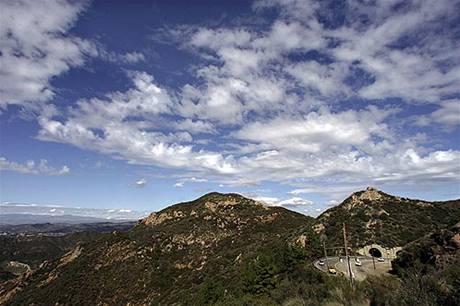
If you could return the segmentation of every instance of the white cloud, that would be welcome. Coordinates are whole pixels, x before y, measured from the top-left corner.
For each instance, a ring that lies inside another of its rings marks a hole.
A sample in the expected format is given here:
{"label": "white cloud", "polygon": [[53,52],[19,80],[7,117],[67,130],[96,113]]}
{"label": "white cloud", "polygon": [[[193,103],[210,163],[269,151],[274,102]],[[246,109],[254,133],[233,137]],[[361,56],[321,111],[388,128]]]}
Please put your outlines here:
{"label": "white cloud", "polygon": [[145,61],[145,57],[142,53],[138,52],[128,52],[122,56],[123,60],[127,62],[128,63],[136,63],[140,62]]}
{"label": "white cloud", "polygon": [[147,216],[151,212],[136,211],[129,209],[107,209],[89,208],[73,207],[57,205],[32,204],[16,203],[10,203],[6,202],[4,203],[0,203],[0,212],[3,214],[28,214],[46,216],[46,215],[59,216],[70,216],[68,215],[76,216],[107,219],[122,220],[136,220]]}
{"label": "white cloud", "polygon": [[35,109],[33,102],[46,101],[52,99],[55,93],[50,82],[52,78],[60,75],[73,67],[83,65],[85,54],[95,52],[92,45],[87,41],[67,34],[68,30],[73,26],[78,16],[85,8],[83,3],[53,0],[38,1],[28,0],[13,1],[7,0],[0,2],[0,8],[2,15],[0,22],[0,46],[1,50],[0,65],[2,69],[0,76],[0,108],[5,108],[9,104],[26,104]]}
{"label": "white cloud", "polygon": [[57,176],[66,175],[70,173],[70,169],[66,164],[60,168],[55,168],[48,165],[48,161],[45,159],[41,159],[38,163],[32,160],[29,160],[24,163],[20,163],[8,160],[4,157],[0,157],[0,171],[11,171],[18,172],[24,174],[42,175]]}
{"label": "white cloud", "polygon": [[358,183],[351,185],[336,185],[332,182],[326,181],[322,183],[318,183],[315,185],[311,185],[289,191],[289,194],[296,195],[309,194],[313,194],[320,195],[327,198],[333,199],[329,202],[334,204],[337,199],[342,199],[348,196],[354,192],[358,190],[363,190],[366,186],[366,182]]}
{"label": "white cloud", "polygon": [[182,178],[175,183],[174,186],[175,187],[185,187],[183,186],[187,183],[200,183],[207,182],[208,180],[204,178],[188,177],[184,178]]}
{"label": "white cloud", "polygon": [[275,205],[278,201],[279,203],[279,199],[276,197],[258,196],[254,197],[251,197],[256,201],[258,201],[263,202],[269,205]]}
{"label": "white cloud", "polygon": [[416,124],[422,126],[427,126],[437,123],[446,126],[450,128],[454,128],[460,126],[460,100],[456,99],[452,99],[450,100],[446,100],[441,103],[440,104],[437,110],[427,115],[418,116],[415,119]]}
{"label": "white cloud", "polygon": [[196,120],[187,119],[180,121],[173,123],[174,125],[175,123],[175,129],[188,132],[192,134],[205,133],[209,133],[211,134],[215,132],[215,129],[212,123],[200,120]]}
{"label": "white cloud", "polygon": [[135,185],[136,187],[141,188],[145,187],[147,184],[147,180],[145,179],[141,179],[137,181],[136,180]]}
{"label": "white cloud", "polygon": [[[356,16],[362,14],[373,18],[374,24],[364,27],[355,19],[348,28],[341,28],[329,34],[343,41],[338,47],[333,49],[332,53],[336,59],[346,63],[358,63],[361,68],[368,72],[374,77],[375,81],[359,90],[358,95],[368,99],[383,99],[389,97],[400,97],[412,102],[439,102],[447,95],[457,93],[460,80],[458,72],[460,61],[459,56],[452,53],[459,46],[457,41],[448,33],[439,36],[439,30],[443,28],[450,19],[455,18],[455,14],[452,10],[453,5],[452,1],[437,1],[435,5],[429,1],[414,1],[406,4],[406,8],[397,12],[392,9],[390,5],[384,8],[367,6],[357,2],[350,7],[355,10],[355,15],[350,8],[350,16]],[[409,34],[418,35],[422,30],[425,34],[422,39],[418,39],[406,48],[396,48],[391,46],[401,44]],[[375,11],[380,15],[375,19]],[[447,61],[450,65],[444,65]]]}
{"label": "white cloud", "polygon": [[[258,184],[263,181],[283,182],[294,186],[293,195],[307,193],[329,179],[335,187],[334,195],[347,192],[348,188],[379,182],[383,184],[428,181],[435,182],[458,181],[460,151],[423,146],[419,135],[402,129],[393,122],[407,120],[397,107],[380,100],[389,97],[401,97],[403,103],[433,103],[440,108],[419,120],[419,124],[438,123],[451,126],[458,124],[458,101],[445,98],[457,93],[460,86],[460,56],[454,52],[459,43],[448,34],[439,31],[438,19],[451,17],[448,1],[442,0],[433,5],[425,1],[410,2],[405,9],[395,12],[392,1],[365,3],[349,1],[345,9],[345,23],[338,28],[320,23],[321,2],[292,0],[284,1],[256,1],[254,7],[256,11],[275,6],[280,13],[268,28],[250,28],[235,26],[231,28],[179,27],[168,34],[181,36],[183,42],[181,46],[201,56],[202,61],[193,67],[194,81],[177,90],[167,89],[146,72],[128,72],[133,84],[128,90],[109,92],[103,97],[82,99],[56,116],[54,112],[42,113],[39,119],[40,130],[37,139],[65,143],[125,160],[129,163],[176,169],[230,186]],[[38,27],[37,40],[31,39],[12,18],[6,19],[15,36],[21,37],[19,49],[24,49],[25,61],[35,61],[31,50],[44,42],[62,43],[66,47],[44,49],[58,68],[45,72],[32,73],[33,79],[24,79],[22,71],[12,84],[39,84],[34,90],[10,94],[20,100],[6,103],[22,103],[32,97],[43,100],[52,99],[49,79],[83,63],[87,42],[65,35],[83,8],[57,2],[58,16]],[[145,60],[143,53],[134,52],[118,55],[107,51],[107,55],[121,61],[133,63]],[[421,31],[424,36],[408,46],[398,47],[410,33],[419,38]],[[39,10],[24,17],[30,22],[40,17],[43,11]],[[188,177],[177,181],[175,186],[180,187],[189,182],[197,182]],[[384,105],[375,106],[365,99],[375,99]],[[365,25],[358,16],[372,16]],[[16,9],[12,2],[5,2],[10,12]],[[353,86],[349,78],[358,79],[363,83]],[[7,53],[12,60],[10,42],[7,38]],[[34,2],[19,2],[18,6],[35,5]],[[50,7],[56,2],[48,1]]]}
{"label": "white cloud", "polygon": [[84,100],[78,102],[76,107],[69,109],[67,120],[63,122],[47,117],[41,117],[39,121],[41,128],[38,138],[42,140],[68,143],[84,149],[90,148],[99,152],[112,155],[117,158],[122,158],[131,163],[154,165],[154,164],[166,167],[208,171],[224,174],[234,173],[235,170],[232,165],[232,157],[224,158],[221,154],[202,150],[195,151],[192,145],[182,143],[191,142],[192,138],[188,132],[174,132],[168,133],[152,130],[155,126],[155,119],[161,115],[170,113],[173,102],[167,92],[153,83],[153,78],[148,74],[134,72],[130,74],[134,83],[135,87],[125,92],[108,93],[105,100],[98,99]]}
{"label": "white cloud", "polygon": [[281,201],[276,204],[278,206],[289,207],[308,206],[313,205],[314,203],[314,202],[309,200],[298,197],[295,197]]}
{"label": "white cloud", "polygon": [[96,44],[95,54],[94,55],[106,61],[115,63],[120,64],[120,63],[127,64],[134,64],[146,61],[145,57],[143,53],[134,51],[125,53],[124,54],[111,51],[106,49],[108,48],[100,44]]}
{"label": "white cloud", "polygon": [[305,207],[314,205],[314,202],[300,197],[295,197],[283,200],[278,199],[280,198],[275,197],[259,196],[255,196],[257,197],[252,197],[254,200],[262,202],[270,206],[284,207],[289,209],[305,211]]}
{"label": "white cloud", "polygon": [[349,67],[343,63],[321,64],[315,61],[309,61],[311,62],[293,64],[287,67],[287,71],[300,82],[301,86],[306,87],[313,91],[313,94],[322,97],[345,96],[351,95],[351,91],[344,82],[346,77],[349,72]]}
{"label": "white cloud", "polygon": [[[216,133],[229,139],[228,144],[242,142],[242,146],[236,145],[234,153],[224,154],[220,144],[213,150],[206,150],[196,143],[190,133],[183,130],[186,125],[192,126],[201,121],[199,131],[211,126],[207,120],[195,121],[185,119],[177,122],[186,124],[177,131],[175,126],[163,122],[162,115],[172,114],[179,101],[172,99],[166,90],[153,83],[153,78],[145,73],[131,73],[135,87],[124,92],[108,93],[105,99],[94,99],[79,101],[77,107],[71,108],[65,121],[44,117],[40,118],[41,129],[38,137],[42,140],[69,143],[81,148],[94,150],[126,160],[130,163],[159,166],[167,168],[179,168],[184,171],[191,171],[228,185],[251,185],[259,183],[263,180],[292,183],[305,178],[321,180],[327,177],[334,177],[337,183],[353,182],[357,185],[367,185],[373,182],[392,182],[412,180],[455,180],[453,173],[458,172],[458,151],[435,151],[428,153],[417,145],[417,138],[408,138],[401,141],[388,126],[385,119],[398,113],[398,109],[384,109],[369,105],[367,109],[332,112],[326,106],[302,116],[291,114],[260,121],[255,119],[231,132],[213,124]],[[408,163],[408,156],[418,156],[420,162]],[[449,156],[445,161],[437,160],[435,156]],[[177,187],[183,186],[185,181],[178,181]],[[169,133],[164,130],[173,127]],[[131,116],[137,116],[132,121]]]}
{"label": "white cloud", "polygon": [[318,113],[312,112],[301,119],[296,119],[291,117],[274,119],[265,123],[258,122],[254,122],[245,126],[235,134],[236,138],[263,143],[273,146],[271,148],[292,150],[302,152],[317,152],[331,146],[353,145],[358,146],[370,139],[372,135],[388,137],[387,126],[379,123],[390,113],[383,110],[378,110],[380,114],[376,115],[375,110],[357,112],[355,111],[349,111],[333,114],[326,110]]}

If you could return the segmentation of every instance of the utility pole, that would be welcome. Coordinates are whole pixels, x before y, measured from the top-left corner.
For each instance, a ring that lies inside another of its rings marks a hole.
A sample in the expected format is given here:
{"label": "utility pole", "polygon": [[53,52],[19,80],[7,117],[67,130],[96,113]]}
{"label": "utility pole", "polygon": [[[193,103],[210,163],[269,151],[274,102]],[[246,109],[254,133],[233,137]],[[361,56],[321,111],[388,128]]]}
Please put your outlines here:
{"label": "utility pole", "polygon": [[345,254],[347,262],[349,275],[351,285],[353,286],[353,278],[350,261],[350,258],[348,254],[347,237],[346,230],[346,226],[344,222],[343,224],[343,232],[344,244]]}
{"label": "utility pole", "polygon": [[327,271],[329,271],[328,258],[327,259],[326,243],[326,235],[324,234],[322,235],[320,236],[322,237],[320,237],[323,243],[323,248],[325,260],[326,267]]}

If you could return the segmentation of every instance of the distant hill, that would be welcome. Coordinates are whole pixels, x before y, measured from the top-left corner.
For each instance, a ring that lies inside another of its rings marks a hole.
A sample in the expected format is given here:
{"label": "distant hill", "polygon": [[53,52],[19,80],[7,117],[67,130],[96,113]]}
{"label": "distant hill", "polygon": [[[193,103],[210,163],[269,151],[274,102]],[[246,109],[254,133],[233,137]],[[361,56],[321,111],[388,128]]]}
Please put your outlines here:
{"label": "distant hill", "polygon": [[347,227],[350,246],[358,247],[374,243],[387,247],[403,246],[435,230],[451,226],[460,220],[460,200],[433,202],[403,198],[387,194],[370,187],[365,190],[353,193],[339,205],[327,210],[318,217],[315,227],[318,232],[326,235],[329,246],[339,246],[343,244],[342,225],[345,221]]}
{"label": "distant hill", "polygon": [[[319,245],[311,229],[313,218],[278,207],[269,207],[236,194],[211,193],[191,202],[177,204],[149,216],[127,233],[106,234],[99,240],[81,244],[60,260],[46,264],[26,278],[26,287],[22,281],[11,288],[21,288],[10,301],[10,305],[24,305],[33,303],[50,305],[64,301],[68,304],[141,304],[146,303],[155,305],[190,304],[198,300],[204,302],[228,294],[238,295],[247,290],[255,293],[270,289],[291,269],[296,265],[298,259],[319,256]],[[309,252],[300,251],[294,246],[296,241],[300,244],[312,246]]]}
{"label": "distant hill", "polygon": [[118,219],[110,220],[99,218],[82,216],[72,215],[48,215],[26,214],[10,214],[2,213],[0,220],[0,226],[5,225],[35,224],[45,223],[64,224],[62,223],[71,224],[93,223],[108,222],[123,222],[128,220],[116,220]]}
{"label": "distant hill", "polygon": [[[109,222],[105,220],[101,222],[97,222],[93,222],[87,223],[43,223],[21,224],[16,224],[12,225],[6,224],[0,224],[0,233],[13,234],[32,234],[55,235],[61,235],[79,232],[110,232],[115,230],[122,231],[130,230],[138,221],[120,221]],[[84,221],[88,221],[85,217]]]}

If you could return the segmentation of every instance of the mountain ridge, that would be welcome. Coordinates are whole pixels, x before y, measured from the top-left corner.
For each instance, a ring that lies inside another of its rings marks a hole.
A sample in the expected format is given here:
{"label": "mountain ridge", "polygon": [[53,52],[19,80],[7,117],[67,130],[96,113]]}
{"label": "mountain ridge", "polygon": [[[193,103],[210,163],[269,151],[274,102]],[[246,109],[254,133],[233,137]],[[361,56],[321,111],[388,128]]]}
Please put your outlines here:
{"label": "mountain ridge", "polygon": [[[355,247],[361,247],[368,244],[377,243],[387,247],[402,246],[431,231],[441,228],[451,226],[460,220],[460,199],[445,201],[428,201],[395,196],[386,193],[369,186],[367,189],[355,192],[348,197],[340,204],[325,211],[316,218],[315,228],[317,232],[331,237],[331,243],[340,244],[342,239],[342,226],[345,222],[349,230],[350,239]],[[392,235],[392,231],[398,234]]]}
{"label": "mountain ridge", "polygon": [[[39,268],[23,276],[0,286],[0,295],[7,296],[3,301],[9,305],[21,305],[34,303],[53,304],[123,304],[142,305],[148,303],[167,305],[199,305],[212,304],[219,300],[250,298],[246,305],[254,305],[256,298],[265,298],[266,304],[271,304],[273,292],[290,292],[294,294],[295,290],[311,290],[314,282],[316,290],[323,290],[321,286],[327,283],[329,278],[307,263],[321,256],[323,251],[320,241],[320,234],[326,234],[328,246],[342,245],[342,225],[345,221],[348,226],[350,245],[354,247],[371,242],[378,242],[385,246],[409,241],[415,236],[460,220],[460,201],[432,202],[402,198],[390,195],[371,187],[352,194],[339,205],[328,210],[315,219],[282,207],[270,206],[238,194],[207,193],[195,200],[171,205],[142,219],[129,231],[100,234],[97,239],[78,244],[68,253],[56,260],[44,262]],[[419,215],[424,225],[411,224]],[[383,224],[390,232],[381,231]]]}
{"label": "mountain ridge", "polygon": [[[248,287],[255,292],[259,290],[258,281],[248,276],[246,281],[240,275],[245,275],[250,262],[257,262],[260,254],[270,254],[278,250],[282,254],[298,254],[294,246],[301,235],[301,242],[312,244],[314,234],[311,228],[314,219],[281,207],[269,207],[240,195],[211,193],[192,201],[170,206],[139,221],[133,229],[125,233],[117,232],[102,235],[97,241],[79,245],[71,252],[59,260],[46,263],[37,270],[15,284],[10,283],[2,294],[19,290],[7,303],[14,305],[29,304],[33,302],[46,304],[96,301],[109,304],[126,304],[130,302],[137,305],[148,303],[170,305],[199,298],[199,292],[205,289],[203,283],[213,287],[217,282],[234,294]],[[318,256],[319,248],[300,252],[305,258]],[[276,276],[269,276],[275,282]],[[250,284],[243,287],[242,282]]]}

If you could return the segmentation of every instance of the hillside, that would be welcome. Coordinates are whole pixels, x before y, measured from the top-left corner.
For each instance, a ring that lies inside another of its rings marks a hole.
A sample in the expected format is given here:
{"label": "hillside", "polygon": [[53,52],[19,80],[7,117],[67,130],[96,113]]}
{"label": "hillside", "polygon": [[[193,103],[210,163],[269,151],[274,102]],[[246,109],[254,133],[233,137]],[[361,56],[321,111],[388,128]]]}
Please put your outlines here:
{"label": "hillside", "polygon": [[0,225],[0,281],[16,277],[10,270],[10,262],[15,262],[23,266],[35,269],[45,260],[49,261],[54,260],[59,258],[72,249],[78,244],[95,240],[99,238],[98,233],[117,231],[127,231],[135,225],[135,222],[123,222],[113,223],[105,222],[103,223],[75,224],[50,224],[52,223],[38,224],[8,225]]}
{"label": "hillside", "polygon": [[370,187],[365,190],[354,193],[337,206],[327,210],[317,218],[315,228],[318,232],[326,234],[329,246],[339,246],[343,244],[342,227],[343,222],[347,224],[349,242],[354,248],[374,243],[387,247],[403,246],[435,230],[451,226],[460,220],[460,200],[440,202],[432,202],[403,198],[390,195]]}
{"label": "hillside", "polygon": [[451,265],[454,265],[460,268],[460,221],[456,225],[450,228],[442,229],[431,233],[410,243],[406,246],[398,253],[398,257],[393,262],[393,269],[399,273],[404,273],[404,270],[408,268],[422,268],[425,272],[432,268],[436,270],[442,270]]}
{"label": "hillside", "polygon": [[413,295],[418,292],[412,288],[422,287],[425,291],[418,294],[427,295],[424,299],[431,299],[435,304],[444,305],[460,305],[460,221],[455,226],[435,231],[409,244],[398,253],[398,257],[392,262],[394,272],[404,279],[406,284],[413,284],[408,291]]}
{"label": "hillside", "polygon": [[[296,263],[318,256],[320,251],[317,237],[311,230],[312,218],[278,207],[269,207],[236,194],[211,193],[194,201],[171,206],[142,220],[130,232],[105,234],[98,241],[79,245],[59,260],[43,264],[40,269],[16,281],[5,284],[0,295],[12,305],[43,304],[125,304],[129,302],[135,305],[150,303],[154,305],[178,305],[195,304],[198,299],[203,304],[217,299],[249,293],[262,293],[275,287],[288,274],[298,268]],[[295,241],[307,248],[296,247]],[[304,275],[318,275],[315,271]]]}

